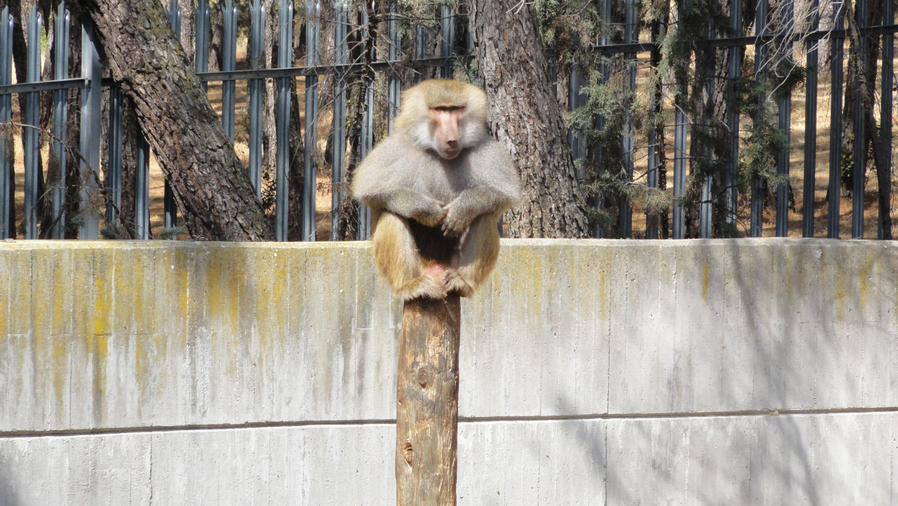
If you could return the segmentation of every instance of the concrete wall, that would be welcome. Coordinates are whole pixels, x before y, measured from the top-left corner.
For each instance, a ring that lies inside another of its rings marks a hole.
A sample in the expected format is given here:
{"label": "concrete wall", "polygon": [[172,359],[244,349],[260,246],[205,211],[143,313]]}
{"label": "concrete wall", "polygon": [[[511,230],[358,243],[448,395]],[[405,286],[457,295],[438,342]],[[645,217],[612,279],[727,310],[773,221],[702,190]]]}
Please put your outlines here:
{"label": "concrete wall", "polygon": [[[898,243],[806,240],[685,241],[526,241],[506,241],[492,281],[463,306],[460,403],[459,503],[465,505],[672,504],[898,504],[898,264]],[[386,505],[394,499],[393,465],[396,337],[401,310],[375,273],[367,243],[236,244],[151,242],[0,242],[0,448],[0,504],[237,504]]]}

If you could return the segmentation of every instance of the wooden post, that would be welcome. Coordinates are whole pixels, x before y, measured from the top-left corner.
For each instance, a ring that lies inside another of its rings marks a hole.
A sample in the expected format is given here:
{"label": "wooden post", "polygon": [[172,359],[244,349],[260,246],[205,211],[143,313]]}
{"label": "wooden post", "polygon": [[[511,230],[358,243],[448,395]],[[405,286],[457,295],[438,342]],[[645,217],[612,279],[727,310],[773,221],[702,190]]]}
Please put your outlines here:
{"label": "wooden post", "polygon": [[458,412],[458,373],[460,306],[458,294],[451,294],[445,299],[417,299],[405,302],[400,337],[397,382],[397,429],[395,470],[397,487],[397,505],[412,506],[429,505],[452,506],[456,504],[457,426]]}

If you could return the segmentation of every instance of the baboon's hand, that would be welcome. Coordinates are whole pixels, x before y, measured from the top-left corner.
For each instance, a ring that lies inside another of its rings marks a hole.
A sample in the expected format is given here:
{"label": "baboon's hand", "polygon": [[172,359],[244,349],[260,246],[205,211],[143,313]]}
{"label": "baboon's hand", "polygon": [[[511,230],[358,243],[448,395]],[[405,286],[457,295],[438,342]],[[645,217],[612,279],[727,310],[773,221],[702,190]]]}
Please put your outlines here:
{"label": "baboon's hand", "polygon": [[444,235],[450,237],[457,237],[462,235],[468,228],[473,218],[462,204],[460,199],[456,199],[445,207],[446,215],[442,222],[441,230]]}
{"label": "baboon's hand", "polygon": [[436,227],[442,223],[446,215],[446,210],[444,204],[434,199],[430,198],[423,203],[413,218],[424,226],[431,227]]}

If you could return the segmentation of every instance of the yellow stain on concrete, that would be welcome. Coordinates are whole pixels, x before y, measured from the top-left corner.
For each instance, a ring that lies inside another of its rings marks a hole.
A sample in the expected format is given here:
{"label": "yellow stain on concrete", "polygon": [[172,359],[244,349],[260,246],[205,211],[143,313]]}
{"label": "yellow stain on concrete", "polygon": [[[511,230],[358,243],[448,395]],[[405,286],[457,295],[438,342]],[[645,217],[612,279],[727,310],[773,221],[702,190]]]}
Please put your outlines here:
{"label": "yellow stain on concrete", "polygon": [[846,292],[844,275],[842,270],[838,269],[836,272],[836,284],[834,294],[836,305],[836,318],[843,318],[845,311],[847,293]]}
{"label": "yellow stain on concrete", "polygon": [[64,300],[65,295],[69,293],[67,283],[69,281],[65,275],[65,268],[60,264],[53,272],[53,288],[55,296],[53,300],[55,302],[49,307],[45,308],[52,316],[51,327],[54,335],[62,335],[64,332],[66,319],[70,314],[71,309],[66,307]]}
{"label": "yellow stain on concrete", "polygon": [[709,301],[708,300],[709,287],[710,275],[710,265],[706,264],[702,266],[702,297],[705,302]]}
{"label": "yellow stain on concrete", "polygon": [[869,254],[865,256],[863,264],[858,274],[859,289],[858,294],[858,300],[861,312],[865,311],[870,299],[872,288],[871,283],[872,273],[874,266],[873,258]]}
{"label": "yellow stain on concrete", "polygon": [[108,345],[109,335],[95,335],[93,340],[92,353],[94,357],[94,364],[95,368],[93,378],[93,389],[98,398],[95,398],[95,402],[101,401],[106,395],[105,385],[106,381],[106,367],[108,355]]}
{"label": "yellow stain on concrete", "polygon": [[96,275],[94,283],[93,323],[93,335],[109,334],[110,303],[105,280],[102,275]]}

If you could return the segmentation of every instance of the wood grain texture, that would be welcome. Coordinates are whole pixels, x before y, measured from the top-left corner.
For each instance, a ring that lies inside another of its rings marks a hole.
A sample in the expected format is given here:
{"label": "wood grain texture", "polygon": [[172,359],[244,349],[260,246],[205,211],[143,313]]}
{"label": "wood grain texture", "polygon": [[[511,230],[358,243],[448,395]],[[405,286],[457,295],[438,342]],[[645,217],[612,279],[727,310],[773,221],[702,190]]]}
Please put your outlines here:
{"label": "wood grain texture", "polygon": [[413,299],[405,303],[400,337],[397,385],[396,463],[397,505],[415,506],[422,505],[456,505],[458,393],[458,361],[459,353],[460,305],[458,295],[453,294],[444,299]]}

